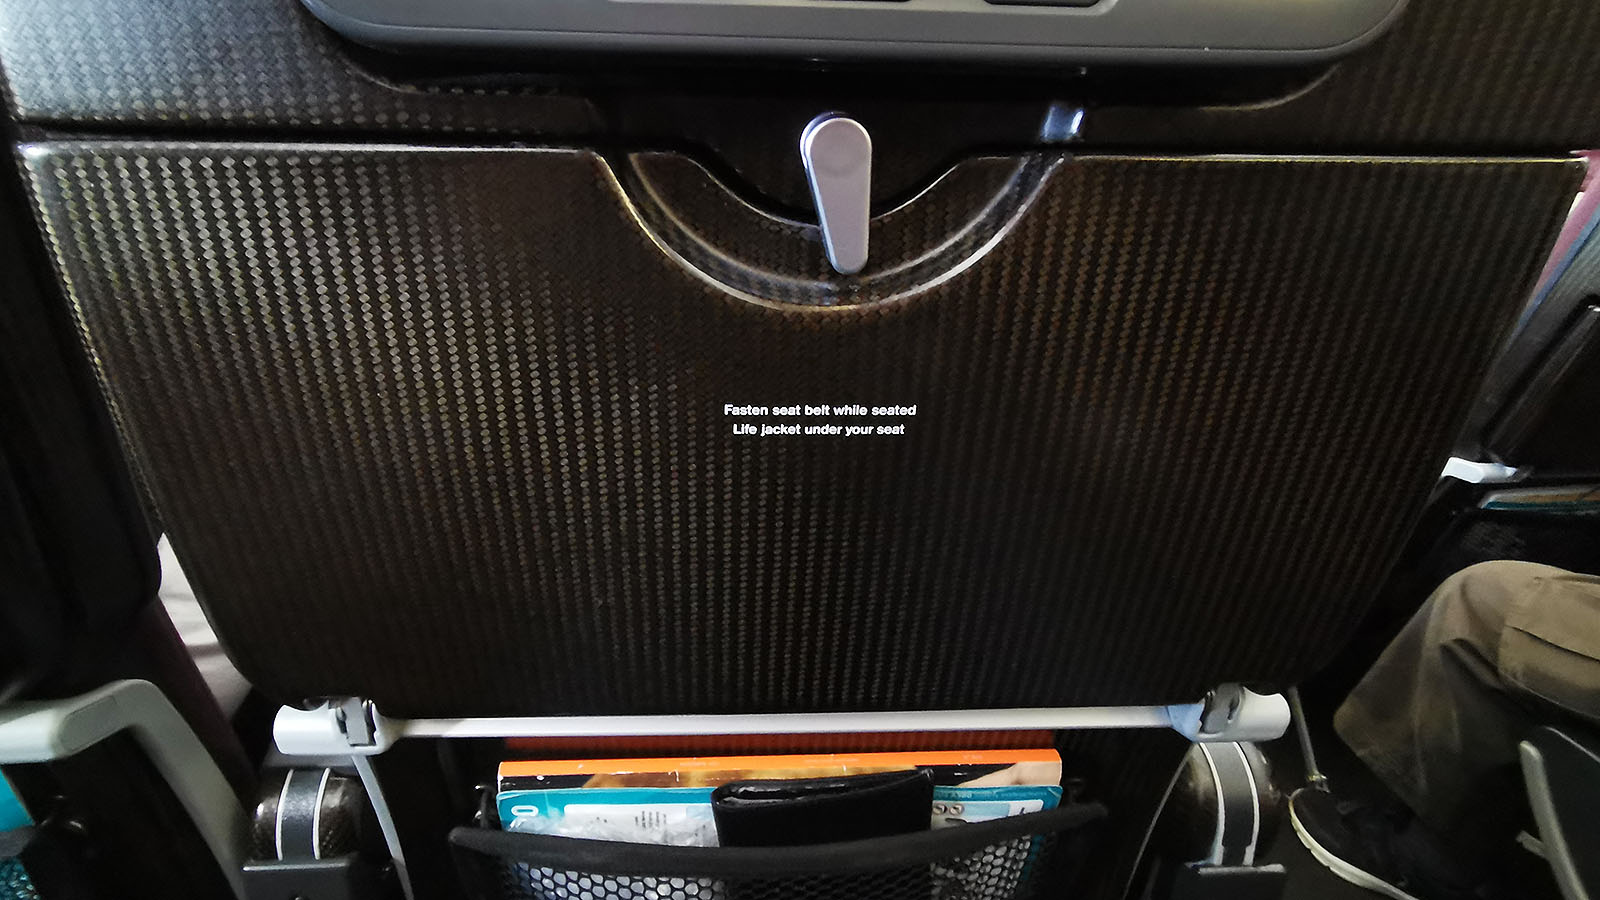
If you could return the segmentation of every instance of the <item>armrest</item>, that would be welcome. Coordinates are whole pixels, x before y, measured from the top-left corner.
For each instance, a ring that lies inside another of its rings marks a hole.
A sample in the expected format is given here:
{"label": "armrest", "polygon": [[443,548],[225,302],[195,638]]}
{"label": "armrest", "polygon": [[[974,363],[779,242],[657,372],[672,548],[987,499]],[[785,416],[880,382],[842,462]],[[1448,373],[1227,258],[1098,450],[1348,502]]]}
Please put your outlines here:
{"label": "armrest", "polygon": [[124,730],[129,731],[184,807],[238,896],[243,897],[242,869],[248,837],[249,819],[213,757],[160,689],[147,681],[121,680],[74,698],[0,705],[0,765],[49,762],[73,756]]}
{"label": "armrest", "polygon": [[1600,819],[1593,812],[1600,807],[1600,742],[1588,737],[1580,738],[1552,727],[1539,727],[1520,746],[1521,764],[1531,805],[1545,851],[1565,900],[1587,900],[1600,897]]}

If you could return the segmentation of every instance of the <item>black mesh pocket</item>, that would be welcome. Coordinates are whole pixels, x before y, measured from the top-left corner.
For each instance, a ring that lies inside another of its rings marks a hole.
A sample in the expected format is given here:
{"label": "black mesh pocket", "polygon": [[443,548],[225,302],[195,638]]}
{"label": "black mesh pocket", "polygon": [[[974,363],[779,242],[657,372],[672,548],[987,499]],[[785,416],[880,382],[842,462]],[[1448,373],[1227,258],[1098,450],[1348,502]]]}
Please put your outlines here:
{"label": "black mesh pocket", "polygon": [[13,859],[0,859],[0,900],[39,900],[39,895],[20,861]]}
{"label": "black mesh pocket", "polygon": [[450,834],[458,866],[470,896],[482,900],[513,898],[532,900],[1029,900],[1048,896],[1055,900],[1069,896],[1072,882],[1089,852],[1093,827],[1107,812],[1098,804],[1076,804],[1045,812],[915,834],[828,845],[772,848],[695,848],[609,842],[463,828]]}

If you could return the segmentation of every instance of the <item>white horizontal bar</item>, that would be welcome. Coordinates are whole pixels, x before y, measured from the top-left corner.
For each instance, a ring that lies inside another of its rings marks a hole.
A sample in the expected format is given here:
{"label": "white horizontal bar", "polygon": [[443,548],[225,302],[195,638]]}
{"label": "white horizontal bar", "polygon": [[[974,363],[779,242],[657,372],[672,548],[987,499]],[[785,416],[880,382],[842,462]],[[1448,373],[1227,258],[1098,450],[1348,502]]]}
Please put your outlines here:
{"label": "white horizontal bar", "polygon": [[375,714],[373,743],[352,748],[339,728],[336,712],[328,705],[310,710],[280,709],[273,731],[279,751],[292,756],[379,754],[402,738],[614,737],[767,734],[839,734],[885,732],[1174,728],[1174,714],[1197,717],[1200,703],[1176,707],[1150,706],[771,714],[645,715],[402,719]]}
{"label": "white horizontal bar", "polygon": [[371,742],[353,745],[341,726],[338,712],[331,703],[309,710],[281,708],[273,726],[277,748],[287,756],[377,755],[404,738],[624,737],[783,734],[848,734],[857,733],[1172,728],[1195,741],[1267,740],[1283,734],[1289,721],[1287,702],[1279,695],[1259,695],[1245,689],[1223,728],[1214,733],[1205,731],[1205,702],[1160,706],[1137,706],[811,713],[575,716],[404,719],[388,717],[372,708]]}
{"label": "white horizontal bar", "polygon": [[1015,709],[771,714],[646,715],[398,720],[399,736],[457,738],[480,737],[591,737],[904,732],[1137,728],[1168,728],[1173,724],[1167,706],[1134,707],[1030,708]]}

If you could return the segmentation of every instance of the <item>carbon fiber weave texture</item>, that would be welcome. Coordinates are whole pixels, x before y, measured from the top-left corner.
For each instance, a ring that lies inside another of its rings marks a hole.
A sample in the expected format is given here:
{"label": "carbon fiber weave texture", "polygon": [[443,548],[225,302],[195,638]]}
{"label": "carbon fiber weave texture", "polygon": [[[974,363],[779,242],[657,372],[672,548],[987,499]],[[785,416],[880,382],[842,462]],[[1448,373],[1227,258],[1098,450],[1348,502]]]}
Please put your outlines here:
{"label": "carbon fiber weave texture", "polygon": [[[726,294],[672,261],[635,223],[600,158],[578,151],[483,151],[66,143],[33,147],[25,158],[71,298],[124,433],[223,641],[246,675],[276,698],[367,695],[393,716],[453,716],[1047,706],[1188,701],[1221,680],[1293,683],[1334,650],[1357,620],[1433,482],[1481,370],[1515,312],[1577,183],[1567,162],[1079,158],[1054,165],[1031,205],[986,254],[907,300],[824,309],[761,306]],[[723,404],[917,404],[900,437],[735,436]],[[753,229],[722,248],[731,258],[770,258],[771,233]],[[975,210],[982,200],[954,190],[924,200]]]}

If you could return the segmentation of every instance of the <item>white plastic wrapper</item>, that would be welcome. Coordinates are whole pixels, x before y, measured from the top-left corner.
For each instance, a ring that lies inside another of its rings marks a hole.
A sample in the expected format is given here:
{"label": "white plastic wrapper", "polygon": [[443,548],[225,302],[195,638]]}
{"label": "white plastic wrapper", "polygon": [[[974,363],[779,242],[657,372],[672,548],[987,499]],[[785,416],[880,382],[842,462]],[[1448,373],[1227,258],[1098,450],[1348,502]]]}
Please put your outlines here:
{"label": "white plastic wrapper", "polygon": [[518,807],[505,829],[515,832],[556,835],[586,839],[683,846],[713,847],[718,845],[716,828],[710,805],[706,803],[662,804],[569,804],[559,811],[542,811],[536,808]]}

